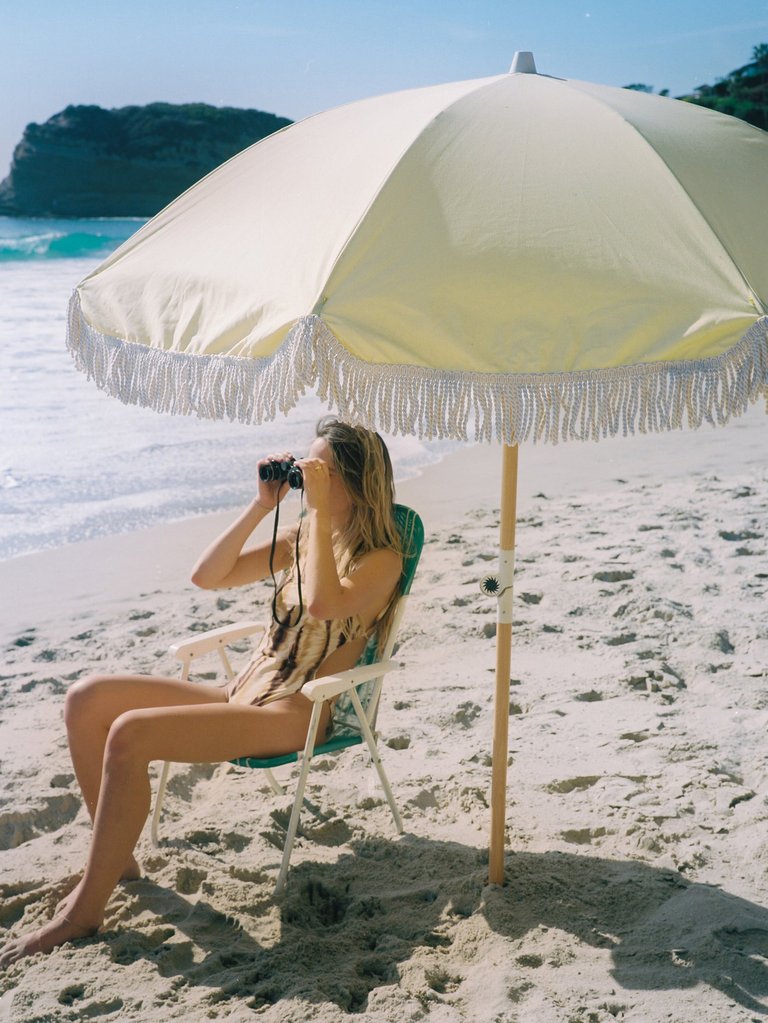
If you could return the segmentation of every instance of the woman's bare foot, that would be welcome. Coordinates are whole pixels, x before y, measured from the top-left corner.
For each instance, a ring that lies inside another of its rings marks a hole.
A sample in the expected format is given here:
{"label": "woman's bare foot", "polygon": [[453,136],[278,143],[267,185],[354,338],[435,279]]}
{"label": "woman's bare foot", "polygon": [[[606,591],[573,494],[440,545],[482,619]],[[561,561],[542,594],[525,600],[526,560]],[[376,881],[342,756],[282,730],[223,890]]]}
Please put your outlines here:
{"label": "woman's bare foot", "polygon": [[120,877],[119,881],[132,881],[140,879],[142,876],[142,871],[139,864],[133,855],[132,855],[128,864]]}
{"label": "woman's bare foot", "polygon": [[16,939],[5,946],[0,954],[0,969],[5,969],[26,956],[42,952],[47,953],[57,946],[66,942],[91,936],[97,931],[101,921],[90,924],[77,922],[60,913],[41,928],[29,935]]}
{"label": "woman's bare foot", "polygon": [[[54,912],[54,918],[58,916],[67,914],[79,892],[82,882],[82,877],[74,886],[60,901],[56,906]],[[120,881],[132,881],[140,879],[142,875],[141,868],[133,855],[120,878]]]}

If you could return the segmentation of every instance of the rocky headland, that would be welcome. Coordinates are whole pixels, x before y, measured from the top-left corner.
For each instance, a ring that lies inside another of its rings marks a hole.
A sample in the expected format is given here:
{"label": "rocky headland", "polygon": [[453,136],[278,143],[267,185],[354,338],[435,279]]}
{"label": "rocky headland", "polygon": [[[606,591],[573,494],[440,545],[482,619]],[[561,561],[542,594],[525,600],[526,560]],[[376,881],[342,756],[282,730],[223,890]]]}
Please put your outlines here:
{"label": "rocky headland", "polygon": [[178,105],[161,103],[107,110],[97,106],[69,106],[42,124],[29,124],[15,150],[9,175],[0,184],[0,213],[5,215],[78,217],[151,216],[207,173],[246,147],[292,122],[288,119],[254,109],[219,108],[201,103]]}

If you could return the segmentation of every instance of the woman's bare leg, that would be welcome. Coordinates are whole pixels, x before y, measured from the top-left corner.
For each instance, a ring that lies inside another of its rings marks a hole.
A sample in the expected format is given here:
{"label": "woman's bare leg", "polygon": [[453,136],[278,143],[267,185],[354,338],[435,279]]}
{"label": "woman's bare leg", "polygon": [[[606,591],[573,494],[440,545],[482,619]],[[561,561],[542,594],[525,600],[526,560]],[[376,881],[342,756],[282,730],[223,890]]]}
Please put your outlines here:
{"label": "woman's bare leg", "polygon": [[[120,715],[134,709],[225,702],[224,689],[187,682],[175,678],[125,674],[127,675],[93,675],[79,681],[69,688],[65,704],[64,716],[73,766],[91,821],[95,818],[102,776],[104,751],[110,728]],[[140,877],[140,867],[131,852],[121,874],[121,879],[130,880]],[[71,892],[60,905],[61,910],[71,902]]]}
{"label": "woman's bare leg", "polygon": [[167,677],[128,674],[124,675],[93,675],[81,680],[70,687],[65,701],[64,718],[67,729],[72,762],[90,817],[94,820],[101,782],[104,751],[110,728],[120,715],[132,710],[163,707],[225,702],[226,698],[223,689]]}
{"label": "woman's bare leg", "polygon": [[[102,920],[107,901],[118,881],[146,820],[151,799],[147,767],[152,760],[184,762],[219,762],[247,755],[268,756],[303,748],[311,712],[311,703],[298,693],[262,708],[226,703],[160,707],[127,711],[117,718],[110,729],[103,756],[104,763],[91,846],[82,882],[74,893],[66,914],[58,914],[40,930],[7,946],[0,957],[0,966],[6,966],[24,956],[40,951],[50,951],[55,945],[95,932]],[[328,720],[327,708],[321,721],[321,733]]]}

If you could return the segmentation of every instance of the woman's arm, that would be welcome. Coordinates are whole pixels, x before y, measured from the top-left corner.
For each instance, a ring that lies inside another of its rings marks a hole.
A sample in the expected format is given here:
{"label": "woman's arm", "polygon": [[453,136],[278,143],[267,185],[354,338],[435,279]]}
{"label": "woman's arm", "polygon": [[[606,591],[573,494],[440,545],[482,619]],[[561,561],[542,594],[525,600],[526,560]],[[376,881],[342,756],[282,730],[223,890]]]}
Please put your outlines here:
{"label": "woman's arm", "polygon": [[[250,583],[266,577],[270,569],[269,562],[272,543],[268,541],[262,542],[247,553],[242,553],[243,546],[259,523],[273,510],[288,490],[287,483],[264,482],[257,473],[258,488],[257,495],[233,524],[226,530],[203,552],[193,569],[191,578],[193,583],[201,588],[210,589],[233,587]],[[275,570],[283,570],[290,562],[291,537],[296,531],[289,529],[279,531],[275,546],[274,565]],[[284,461],[289,455],[276,455],[269,458]],[[271,459],[263,459],[258,463],[259,467]]]}
{"label": "woman's arm", "polygon": [[358,615],[366,625],[375,619],[388,602],[403,570],[401,558],[392,549],[381,549],[369,552],[362,557],[350,575],[340,580],[329,542],[330,558],[325,557],[326,545],[322,542],[313,542],[311,518],[310,519],[310,542],[305,577],[302,582],[308,610],[313,617],[324,619],[343,619]]}
{"label": "woman's arm", "polygon": [[[214,589],[240,586],[265,578],[269,573],[269,559],[272,539],[261,543],[246,553],[242,553],[242,548],[255,528],[270,512],[254,499],[236,521],[203,552],[193,569],[191,580],[197,586],[206,589]],[[274,567],[276,571],[287,567],[290,559],[291,537],[293,530],[279,530],[275,546]]]}

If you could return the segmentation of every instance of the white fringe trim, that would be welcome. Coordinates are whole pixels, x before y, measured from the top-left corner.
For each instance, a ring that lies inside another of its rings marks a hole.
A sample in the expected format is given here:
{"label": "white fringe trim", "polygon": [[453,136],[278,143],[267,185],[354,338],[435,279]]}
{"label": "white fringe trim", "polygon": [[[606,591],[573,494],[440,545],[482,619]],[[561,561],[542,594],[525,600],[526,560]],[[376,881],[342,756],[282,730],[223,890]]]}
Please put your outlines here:
{"label": "white fringe trim", "polygon": [[84,320],[76,292],[70,301],[67,343],[77,366],[103,390],[124,402],[176,414],[259,423],[288,412],[307,389],[313,389],[344,419],[392,434],[414,434],[422,438],[447,438],[502,442],[586,440],[636,433],[661,432],[708,422],[720,426],[746,411],[750,403],[768,395],[768,316],[757,321],[735,346],[720,356],[694,361],[640,364],[621,368],[557,374],[495,374],[441,371],[403,365],[374,365],[352,358],[318,316],[299,319],[275,355],[262,359],[193,355],[160,350],[100,333]]}

